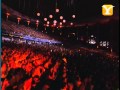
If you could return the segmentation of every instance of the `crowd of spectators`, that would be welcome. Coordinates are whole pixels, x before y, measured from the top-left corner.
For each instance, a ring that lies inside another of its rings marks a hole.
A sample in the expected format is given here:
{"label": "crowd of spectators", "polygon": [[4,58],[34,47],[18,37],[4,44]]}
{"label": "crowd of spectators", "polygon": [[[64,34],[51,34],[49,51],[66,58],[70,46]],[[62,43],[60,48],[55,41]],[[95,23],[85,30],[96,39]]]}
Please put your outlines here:
{"label": "crowd of spectators", "polygon": [[53,38],[45,34],[34,29],[30,27],[26,27],[25,25],[19,25],[16,23],[12,22],[8,20],[7,21],[3,19],[2,22],[2,29],[6,30],[2,32],[4,32],[15,33],[13,34],[17,33],[15,34],[25,35],[23,36],[28,35],[29,35],[33,37],[44,39],[52,40]]}
{"label": "crowd of spectators", "polygon": [[107,57],[101,55],[101,54],[89,52],[90,53],[81,50],[79,51],[67,51],[69,50],[63,51],[54,51],[56,50],[51,51],[51,47],[50,49],[48,49],[42,46],[33,46],[26,44],[18,44],[11,42],[5,42],[3,43],[2,44],[2,72],[2,90],[115,90],[119,89],[119,60],[118,58],[114,58],[114,60],[110,60],[112,59]]}

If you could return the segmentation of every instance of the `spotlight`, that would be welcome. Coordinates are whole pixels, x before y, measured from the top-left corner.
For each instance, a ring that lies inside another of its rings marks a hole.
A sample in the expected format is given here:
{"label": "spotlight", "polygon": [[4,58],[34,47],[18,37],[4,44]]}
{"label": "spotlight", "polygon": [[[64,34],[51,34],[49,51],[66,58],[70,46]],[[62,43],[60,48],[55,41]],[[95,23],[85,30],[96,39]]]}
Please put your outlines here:
{"label": "spotlight", "polygon": [[57,7],[56,12],[57,13],[59,13],[59,9]]}
{"label": "spotlight", "polygon": [[56,26],[56,23],[52,24],[55,26]]}
{"label": "spotlight", "polygon": [[91,37],[94,37],[94,35],[91,35]]}
{"label": "spotlight", "polygon": [[44,18],[44,21],[47,21],[47,18]]}
{"label": "spotlight", "polygon": [[49,27],[48,23],[46,26]]}
{"label": "spotlight", "polygon": [[54,20],[53,23],[56,24],[57,22],[57,20]]}
{"label": "spotlight", "polygon": [[18,25],[21,19],[19,16],[17,19],[18,21]]}
{"label": "spotlight", "polygon": [[47,24],[50,24],[49,20],[48,22],[47,20]]}
{"label": "spotlight", "polygon": [[72,14],[72,18],[75,18],[77,16],[73,15]]}
{"label": "spotlight", "polygon": [[7,12],[6,15],[10,16],[9,15],[11,14]]}
{"label": "spotlight", "polygon": [[63,20],[63,23],[66,23],[66,20]]}
{"label": "spotlight", "polygon": [[39,23],[39,20],[36,20],[36,23]]}
{"label": "spotlight", "polygon": [[71,21],[70,25],[72,26],[73,24]]}
{"label": "spotlight", "polygon": [[40,13],[38,11],[37,16],[40,16]]}
{"label": "spotlight", "polygon": [[58,27],[62,28],[62,24],[61,26]]}
{"label": "spotlight", "polygon": [[49,15],[49,19],[50,17],[52,20],[53,16],[54,15]]}
{"label": "spotlight", "polygon": [[21,20],[21,18],[19,17],[16,19]]}
{"label": "spotlight", "polygon": [[27,23],[29,27],[30,21],[31,20],[27,20]]}
{"label": "spotlight", "polygon": [[60,22],[60,25],[62,25],[62,22]]}
{"label": "spotlight", "polygon": [[10,15],[10,13],[6,13],[7,18],[7,20]]}
{"label": "spotlight", "polygon": [[38,29],[39,24],[39,20],[36,20],[36,26]]}
{"label": "spotlight", "polygon": [[63,16],[60,16],[61,21],[63,18]]}

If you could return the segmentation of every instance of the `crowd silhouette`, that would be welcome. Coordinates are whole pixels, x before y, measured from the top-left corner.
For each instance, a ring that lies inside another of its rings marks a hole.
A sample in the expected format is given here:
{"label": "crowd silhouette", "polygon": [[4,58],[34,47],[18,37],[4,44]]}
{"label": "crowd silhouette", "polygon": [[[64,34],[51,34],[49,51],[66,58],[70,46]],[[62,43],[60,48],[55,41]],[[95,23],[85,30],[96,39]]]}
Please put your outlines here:
{"label": "crowd silhouette", "polygon": [[114,60],[110,58],[94,53],[83,53],[82,51],[70,52],[72,51],[67,51],[63,53],[62,51],[55,51],[47,50],[47,49],[36,46],[29,45],[25,44],[18,44],[10,42],[5,42],[3,43],[2,52],[2,77],[1,75],[2,81],[2,90],[117,90],[119,87],[119,62],[118,58],[114,59]]}

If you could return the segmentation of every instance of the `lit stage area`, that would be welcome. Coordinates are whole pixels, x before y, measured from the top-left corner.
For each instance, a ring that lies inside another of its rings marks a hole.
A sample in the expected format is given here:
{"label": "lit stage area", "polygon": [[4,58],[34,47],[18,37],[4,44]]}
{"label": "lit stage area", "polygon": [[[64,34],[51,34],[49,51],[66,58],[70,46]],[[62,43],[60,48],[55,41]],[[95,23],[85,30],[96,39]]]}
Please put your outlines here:
{"label": "lit stage area", "polygon": [[[99,1],[95,0],[91,1],[83,0],[2,0],[2,36],[1,69],[1,82],[2,90],[119,90],[119,13],[118,9],[119,9],[118,1]],[[103,16],[101,11],[102,9],[102,5],[106,3],[114,4],[114,16]]]}

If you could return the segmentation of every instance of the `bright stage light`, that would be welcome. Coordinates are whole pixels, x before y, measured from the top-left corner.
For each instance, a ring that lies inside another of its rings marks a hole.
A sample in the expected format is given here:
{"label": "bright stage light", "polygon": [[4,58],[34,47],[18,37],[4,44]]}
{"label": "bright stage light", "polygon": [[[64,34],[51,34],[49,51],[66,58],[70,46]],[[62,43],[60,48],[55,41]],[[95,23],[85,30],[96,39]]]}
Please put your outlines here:
{"label": "bright stage light", "polygon": [[57,7],[56,12],[56,13],[60,13],[58,12],[60,11]]}
{"label": "bright stage light", "polygon": [[27,20],[27,23],[29,27],[30,21],[31,20]]}
{"label": "bright stage light", "polygon": [[49,27],[48,23],[46,26]]}
{"label": "bright stage light", "polygon": [[62,22],[60,22],[60,25],[62,25]]}
{"label": "bright stage light", "polygon": [[56,23],[52,24],[55,26],[56,26]]}
{"label": "bright stage light", "polygon": [[53,16],[54,15],[49,15],[49,19],[50,17],[52,20]]}
{"label": "bright stage light", "polygon": [[50,23],[48,20],[47,22],[48,26]]}
{"label": "bright stage light", "polygon": [[76,18],[76,16],[74,15],[72,15],[72,18]]}
{"label": "bright stage light", "polygon": [[56,24],[57,22],[57,20],[54,20],[53,23]]}
{"label": "bright stage light", "polygon": [[18,21],[18,25],[21,20],[21,18],[19,17],[17,19]]}
{"label": "bright stage light", "polygon": [[44,18],[44,21],[47,21],[47,18]]}
{"label": "bright stage light", "polygon": [[36,20],[36,23],[39,23],[39,20]]}
{"label": "bright stage light", "polygon": [[71,21],[70,25],[72,26],[73,24]]}
{"label": "bright stage light", "polygon": [[8,20],[8,18],[10,15],[11,14],[7,12],[6,14],[7,18]]}
{"label": "bright stage light", "polygon": [[66,23],[66,20],[63,20],[63,23]]}
{"label": "bright stage light", "polygon": [[61,21],[63,18],[63,16],[60,16]]}
{"label": "bright stage light", "polygon": [[37,13],[37,16],[40,16],[40,13]]}

